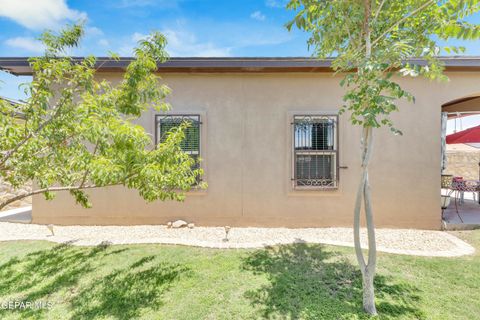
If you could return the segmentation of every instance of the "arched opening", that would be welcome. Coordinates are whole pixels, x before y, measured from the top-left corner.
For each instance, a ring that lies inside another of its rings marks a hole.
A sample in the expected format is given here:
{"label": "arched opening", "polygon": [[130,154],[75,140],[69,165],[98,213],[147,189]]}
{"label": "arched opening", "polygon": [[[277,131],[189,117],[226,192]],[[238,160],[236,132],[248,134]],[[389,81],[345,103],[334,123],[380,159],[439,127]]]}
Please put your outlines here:
{"label": "arched opening", "polygon": [[442,116],[442,187],[441,192],[442,216],[446,229],[467,229],[480,227],[480,94],[476,94],[449,101],[441,106]]}

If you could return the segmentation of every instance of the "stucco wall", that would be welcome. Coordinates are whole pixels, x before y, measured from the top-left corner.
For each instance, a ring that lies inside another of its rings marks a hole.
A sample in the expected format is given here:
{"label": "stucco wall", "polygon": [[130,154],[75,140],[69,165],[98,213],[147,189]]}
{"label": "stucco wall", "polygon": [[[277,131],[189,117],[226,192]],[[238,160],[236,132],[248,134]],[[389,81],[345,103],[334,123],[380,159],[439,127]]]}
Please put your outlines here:
{"label": "stucco wall", "polygon": [[[163,78],[174,91],[169,99],[175,112],[203,113],[202,147],[208,190],[190,193],[184,203],[158,201],[147,204],[134,191],[118,187],[91,191],[93,209],[84,209],[76,205],[68,194],[59,194],[53,202],[47,202],[41,197],[34,197],[33,221],[39,223],[76,224],[130,224],[163,223],[180,218],[202,225],[264,226],[312,227],[317,226],[351,226],[353,205],[360,171],[359,128],[350,126],[347,115],[340,116],[339,151],[340,165],[349,167],[340,171],[339,189],[335,191],[296,191],[291,188],[291,139],[290,116],[296,112],[337,112],[342,102],[342,90],[339,86],[339,79],[329,74],[168,74]],[[450,82],[438,83],[420,79],[401,80],[407,90],[416,95],[416,104],[401,102],[399,106],[401,111],[393,116],[396,126],[403,131],[403,136],[395,136],[385,129],[377,130],[370,177],[371,181],[376,225],[382,227],[397,227],[439,229],[441,224],[439,201],[440,175],[440,105],[448,101],[480,91],[477,86],[480,75],[475,73],[452,73]],[[151,110],[143,115],[139,121],[153,136],[155,111]],[[118,79],[118,74],[103,74],[108,80]]]}

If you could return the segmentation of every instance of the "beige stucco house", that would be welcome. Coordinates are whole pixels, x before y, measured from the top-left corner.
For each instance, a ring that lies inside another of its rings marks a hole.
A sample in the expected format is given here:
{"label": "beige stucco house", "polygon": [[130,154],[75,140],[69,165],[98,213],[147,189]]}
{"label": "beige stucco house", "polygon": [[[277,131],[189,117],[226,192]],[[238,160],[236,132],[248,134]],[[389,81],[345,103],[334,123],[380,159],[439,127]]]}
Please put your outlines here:
{"label": "beige stucco house", "polygon": [[[343,92],[339,84],[341,77],[332,73],[329,60],[315,60],[307,58],[174,58],[158,67],[163,79],[174,91],[168,99],[174,109],[166,114],[149,111],[142,115],[140,122],[154,139],[179,116],[190,119],[196,126],[195,138],[188,151],[193,155],[201,157],[208,189],[189,193],[184,203],[158,201],[148,204],[133,190],[117,187],[90,191],[93,208],[83,209],[67,194],[59,194],[55,201],[47,202],[40,195],[33,198],[33,222],[63,224],[162,224],[179,218],[201,225],[211,225],[296,227],[351,226],[353,205],[360,172],[360,128],[350,125],[348,115],[339,115]],[[480,93],[480,58],[444,58],[449,82],[434,82],[419,78],[401,78],[400,83],[416,97],[416,104],[399,101],[400,112],[393,115],[394,124],[403,131],[403,136],[394,136],[386,129],[378,129],[371,170],[371,179],[376,225],[382,227],[441,229],[440,196],[442,105],[447,105],[450,111],[467,103]],[[98,77],[117,82],[130,59],[117,60],[99,59]],[[1,58],[0,66],[16,74],[31,74],[25,58]]]}

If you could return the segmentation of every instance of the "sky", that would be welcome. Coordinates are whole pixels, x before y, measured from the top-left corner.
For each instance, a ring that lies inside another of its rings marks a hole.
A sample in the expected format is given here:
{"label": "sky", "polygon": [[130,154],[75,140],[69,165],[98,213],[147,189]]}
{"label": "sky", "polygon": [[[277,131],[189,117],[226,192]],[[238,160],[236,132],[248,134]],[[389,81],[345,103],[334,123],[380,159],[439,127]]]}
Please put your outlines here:
{"label": "sky", "polygon": [[[123,56],[130,56],[137,41],[152,31],[159,31],[165,34],[168,41],[167,50],[171,56],[210,56],[219,57],[230,56],[234,57],[245,56],[311,56],[306,44],[307,35],[299,30],[287,31],[284,24],[293,18],[294,12],[285,9],[286,0],[0,0],[0,56],[33,56],[42,54],[44,48],[37,39],[44,29],[58,30],[66,24],[81,20],[85,21],[85,36],[79,48],[75,49],[71,54],[81,56],[92,54],[98,56],[106,56],[111,51]],[[16,77],[0,72],[0,95],[18,99],[26,98],[18,87],[20,83],[29,81],[30,77]],[[459,43],[467,47],[467,55],[480,55],[480,41]],[[476,15],[469,21],[480,23],[480,15]],[[468,126],[468,120],[464,119],[463,126]]]}
{"label": "sky", "polygon": [[[130,56],[137,41],[152,31],[160,31],[165,34],[169,42],[167,50],[171,56],[213,56],[217,57],[232,56],[310,56],[306,44],[307,35],[297,30],[288,32],[283,25],[294,15],[285,9],[286,0],[94,0],[0,0],[0,56],[29,56],[42,54],[43,50],[41,43],[37,40],[42,31],[46,29],[58,30],[66,24],[82,20],[86,21],[85,36],[79,48],[75,49],[71,54],[81,56],[92,54],[98,56],[106,56],[111,51],[123,56]],[[23,94],[18,88],[18,84],[29,80],[28,77],[15,77],[0,73],[0,95],[16,98],[24,98]]]}

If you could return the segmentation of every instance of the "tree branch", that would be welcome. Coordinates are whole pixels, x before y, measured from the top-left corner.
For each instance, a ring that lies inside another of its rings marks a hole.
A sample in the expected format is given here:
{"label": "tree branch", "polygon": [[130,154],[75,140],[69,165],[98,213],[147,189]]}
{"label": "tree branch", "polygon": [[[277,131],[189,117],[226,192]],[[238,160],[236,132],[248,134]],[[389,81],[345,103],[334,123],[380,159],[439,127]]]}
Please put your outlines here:
{"label": "tree branch", "polygon": [[[87,168],[84,173],[82,180],[80,184],[81,187],[84,186],[87,177],[90,172],[91,171]],[[93,152],[92,153],[93,158],[95,156],[99,145],[99,141],[96,142]]]}
{"label": "tree branch", "polygon": [[371,55],[371,34],[370,25],[371,5],[370,0],[364,0],[365,11],[364,24],[364,28],[363,32],[365,36],[365,44],[366,58],[369,59]]}
{"label": "tree branch", "polygon": [[377,9],[377,10],[372,21],[376,21],[377,17],[378,19],[379,13],[380,13],[383,6],[385,4],[386,0],[383,0]]}
{"label": "tree branch", "polygon": [[52,117],[48,119],[41,124],[39,126],[36,130],[30,133],[12,149],[6,152],[5,156],[3,157],[1,162],[0,163],[0,167],[2,167],[11,156],[22,146],[36,134],[40,132],[43,128],[54,120],[58,115],[61,108],[61,106],[59,106],[56,110]]}
{"label": "tree branch", "polygon": [[[372,48],[387,34],[391,31],[397,26],[404,21],[430,5],[435,3],[435,1],[433,0],[428,0],[424,3],[418,8],[411,13],[405,16],[401,19],[399,20],[390,27],[378,37],[373,41],[371,42],[371,46]],[[363,50],[365,49],[365,44],[362,44],[358,49],[358,51],[354,52],[353,55],[352,60],[354,60],[358,55],[363,54]]]}
{"label": "tree branch", "polygon": [[372,47],[377,43],[386,35],[390,32],[401,23],[413,16],[430,5],[435,4],[435,0],[427,0],[426,2],[409,14],[406,15],[395,23],[384,32],[371,43]]}
{"label": "tree branch", "polygon": [[97,185],[73,186],[59,187],[50,187],[36,190],[19,195],[13,197],[1,203],[0,204],[0,210],[2,209],[9,204],[27,197],[48,192],[64,191],[77,190],[89,189],[105,187],[116,185],[119,185],[120,183],[116,184],[111,184],[99,186]]}

